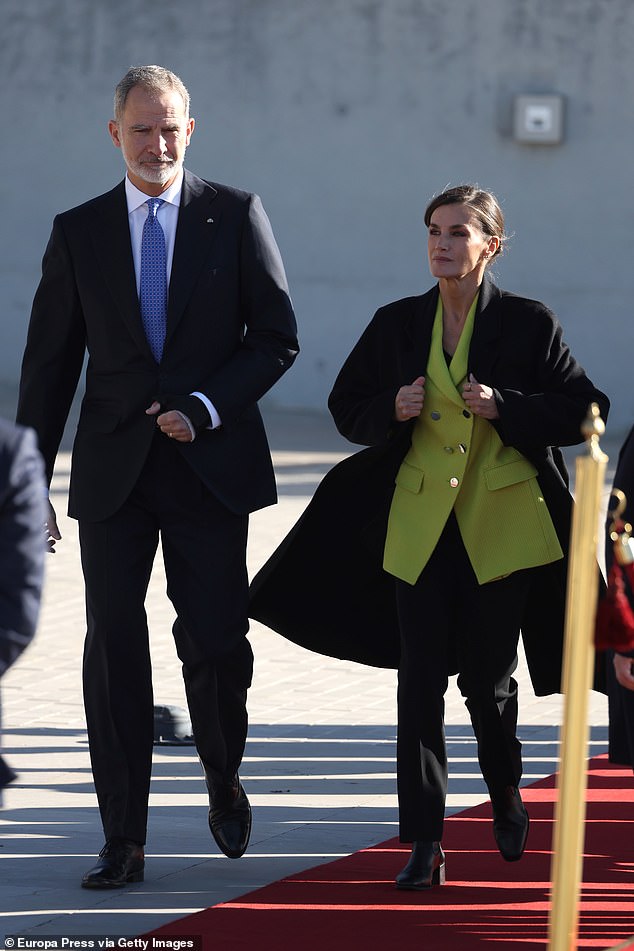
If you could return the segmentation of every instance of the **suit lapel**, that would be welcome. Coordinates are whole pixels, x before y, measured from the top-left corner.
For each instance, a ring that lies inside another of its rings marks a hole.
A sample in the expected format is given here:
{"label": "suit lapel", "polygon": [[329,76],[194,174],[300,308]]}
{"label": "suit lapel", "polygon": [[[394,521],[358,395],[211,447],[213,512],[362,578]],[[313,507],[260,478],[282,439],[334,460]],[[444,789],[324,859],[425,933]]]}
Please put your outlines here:
{"label": "suit lapel", "polygon": [[101,220],[101,227],[96,227],[91,230],[91,236],[95,247],[97,260],[116,305],[122,317],[138,346],[151,357],[151,352],[142,326],[131,245],[130,232],[124,181],[105,195],[97,204],[96,213]]}
{"label": "suit lapel", "polygon": [[[451,363],[452,371],[448,365],[443,350],[442,340],[443,332],[442,320],[434,321],[433,333],[428,365],[428,377],[445,397],[462,409],[464,405],[461,394],[457,388],[460,382],[464,378],[467,356],[464,341],[462,349],[459,343]],[[469,328],[465,327],[468,333]]]}
{"label": "suit lapel", "polygon": [[215,188],[185,170],[178,220],[170,282],[167,324],[166,346],[182,315],[195,283],[209,256],[209,250],[218,230],[220,219],[220,208],[213,205],[218,193]]}

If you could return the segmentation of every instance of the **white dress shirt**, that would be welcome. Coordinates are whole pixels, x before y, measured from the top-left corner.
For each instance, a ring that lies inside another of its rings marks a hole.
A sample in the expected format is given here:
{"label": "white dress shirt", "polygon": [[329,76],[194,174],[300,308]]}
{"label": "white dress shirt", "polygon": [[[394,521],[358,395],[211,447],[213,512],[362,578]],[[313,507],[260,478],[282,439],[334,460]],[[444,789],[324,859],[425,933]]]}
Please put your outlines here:
{"label": "white dress shirt", "polygon": [[[143,227],[150,210],[146,203],[150,196],[138,189],[126,174],[125,187],[134,266],[138,295],[140,291],[141,249]],[[167,275],[168,289],[170,280],[183,179],[182,168],[174,182],[159,196],[163,201],[156,214],[165,236],[167,263]],[[211,420],[211,428],[218,428],[221,424],[220,417],[212,402],[202,393],[196,391],[189,395],[195,396],[203,402],[209,412]],[[193,441],[196,432],[185,414],[181,414],[189,425]]]}

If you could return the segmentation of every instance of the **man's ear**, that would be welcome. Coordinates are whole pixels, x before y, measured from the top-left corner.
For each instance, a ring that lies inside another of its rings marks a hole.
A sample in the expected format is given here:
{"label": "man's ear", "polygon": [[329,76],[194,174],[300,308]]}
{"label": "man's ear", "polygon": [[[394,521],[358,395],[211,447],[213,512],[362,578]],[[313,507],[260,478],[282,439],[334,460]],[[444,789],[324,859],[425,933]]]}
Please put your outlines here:
{"label": "man's ear", "polygon": [[110,120],[108,126],[108,130],[113,143],[117,148],[121,148],[121,143],[119,135],[119,131],[118,126],[115,120]]}

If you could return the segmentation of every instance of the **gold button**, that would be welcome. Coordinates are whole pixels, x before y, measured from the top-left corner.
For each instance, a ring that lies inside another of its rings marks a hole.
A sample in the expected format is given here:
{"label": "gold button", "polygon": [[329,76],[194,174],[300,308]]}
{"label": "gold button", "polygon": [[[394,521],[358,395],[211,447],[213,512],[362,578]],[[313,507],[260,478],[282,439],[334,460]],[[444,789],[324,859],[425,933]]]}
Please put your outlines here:
{"label": "gold button", "polygon": [[462,453],[466,453],[467,449],[465,444],[460,443],[458,447],[460,452]]}
{"label": "gold button", "polygon": [[459,479],[455,477],[454,477],[450,479],[450,483],[451,487],[457,487],[459,484]]}

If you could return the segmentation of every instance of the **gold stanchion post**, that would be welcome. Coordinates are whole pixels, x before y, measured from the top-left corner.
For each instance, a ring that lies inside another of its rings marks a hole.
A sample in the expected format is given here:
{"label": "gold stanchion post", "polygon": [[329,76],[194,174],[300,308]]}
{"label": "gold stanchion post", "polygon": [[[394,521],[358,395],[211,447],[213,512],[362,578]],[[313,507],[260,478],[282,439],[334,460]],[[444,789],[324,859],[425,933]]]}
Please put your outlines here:
{"label": "gold stanchion post", "polygon": [[605,429],[597,404],[592,404],[582,430],[587,444],[588,452],[576,459],[575,504],[572,524],[567,592],[562,691],[564,695],[564,704],[559,763],[558,794],[555,809],[552,873],[552,896],[549,923],[549,951],[574,951],[577,943],[579,897],[581,888],[587,780],[588,738],[588,701],[593,678],[595,617],[598,593],[597,556],[599,513],[608,457],[599,448],[599,439]]}

